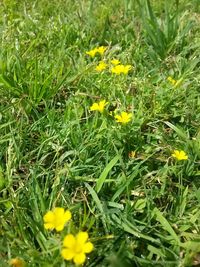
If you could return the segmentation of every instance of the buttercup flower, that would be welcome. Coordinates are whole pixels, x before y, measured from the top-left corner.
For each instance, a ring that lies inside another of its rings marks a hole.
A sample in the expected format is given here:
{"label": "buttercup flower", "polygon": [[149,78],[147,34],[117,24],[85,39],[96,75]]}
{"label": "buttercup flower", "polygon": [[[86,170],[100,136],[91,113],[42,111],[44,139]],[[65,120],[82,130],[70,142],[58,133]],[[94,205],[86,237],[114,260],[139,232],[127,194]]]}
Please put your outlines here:
{"label": "buttercup flower", "polygon": [[92,50],[86,52],[86,54],[92,57],[92,58],[96,56],[95,55],[98,53],[101,55],[103,55],[105,51],[105,50],[108,48],[104,46],[100,46],[100,47],[92,49]]}
{"label": "buttercup flower", "polygon": [[45,214],[43,218],[44,222],[44,228],[47,229],[53,230],[55,227],[56,231],[62,231],[65,225],[71,218],[71,213],[69,210],[65,211],[64,208],[58,207],[54,208],[54,210],[50,211],[49,211]]}
{"label": "buttercup flower", "polygon": [[23,259],[19,258],[14,258],[9,261],[9,265],[13,267],[24,267],[25,265],[25,263]]}
{"label": "buttercup flower", "polygon": [[170,75],[167,79],[174,87],[176,87],[181,83],[182,79],[177,80],[173,79]]}
{"label": "buttercup flower", "polygon": [[103,100],[98,103],[93,103],[93,104],[90,108],[91,111],[98,111],[102,113],[103,112],[105,107],[105,106],[109,103],[105,101],[107,100]]}
{"label": "buttercup flower", "polygon": [[96,66],[95,70],[99,72],[104,71],[102,70],[106,69],[107,65],[104,61],[100,61],[98,65]]}
{"label": "buttercup flower", "polygon": [[103,55],[107,48],[108,47],[102,46],[101,46],[97,48],[97,52],[101,55]]}
{"label": "buttercup flower", "polygon": [[130,113],[125,112],[121,112],[121,115],[115,115],[115,117],[116,121],[121,123],[124,124],[128,123],[131,119],[132,118],[132,114]]}
{"label": "buttercup flower", "polygon": [[131,70],[132,66],[130,65],[117,65],[111,68],[111,72],[118,75],[122,73],[125,74],[129,74],[127,73]]}
{"label": "buttercup flower", "polygon": [[93,249],[94,247],[92,243],[91,242],[87,242],[88,238],[88,233],[86,232],[80,232],[75,236],[71,234],[66,235],[63,242],[63,247],[64,247],[61,252],[62,255],[64,259],[69,261],[72,260],[77,265],[83,264],[84,263],[86,259],[86,255],[84,254],[90,253]]}
{"label": "buttercup flower", "polygon": [[96,54],[97,53],[97,49],[96,48],[92,50],[86,52],[86,54],[92,57],[93,58]]}
{"label": "buttercup flower", "polygon": [[120,63],[121,62],[117,59],[114,59],[110,61],[111,63],[111,64],[115,65],[119,65]]}
{"label": "buttercup flower", "polygon": [[177,159],[178,160],[187,160],[188,158],[187,154],[182,150],[178,151],[179,150],[174,150],[172,156],[173,157]]}

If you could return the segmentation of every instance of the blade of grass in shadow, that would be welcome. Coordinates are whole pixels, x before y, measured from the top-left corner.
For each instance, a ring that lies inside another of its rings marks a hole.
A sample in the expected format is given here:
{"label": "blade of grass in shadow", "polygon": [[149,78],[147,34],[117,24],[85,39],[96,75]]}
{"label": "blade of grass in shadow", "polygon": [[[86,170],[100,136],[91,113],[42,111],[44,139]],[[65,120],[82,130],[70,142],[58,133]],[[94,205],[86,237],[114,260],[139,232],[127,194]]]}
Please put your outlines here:
{"label": "blade of grass in shadow", "polygon": [[187,141],[189,140],[189,136],[181,129],[179,128],[181,127],[177,127],[171,123],[167,121],[165,121],[165,124],[175,131],[182,140]]}
{"label": "blade of grass in shadow", "polygon": [[104,226],[106,233],[108,233],[108,231],[106,223],[105,216],[102,203],[101,202],[97,194],[93,188],[87,183],[86,182],[84,183],[91,195],[96,205],[102,216],[102,218],[101,216],[102,222]]}
{"label": "blade of grass in shadow", "polygon": [[140,172],[146,168],[147,167],[141,167],[144,162],[145,162],[155,154],[155,153],[152,154],[147,157],[147,158],[142,161],[137,165],[134,167],[134,171],[129,178],[129,179],[126,180],[124,184],[120,186],[120,188],[116,191],[111,200],[112,201],[114,202],[123,192],[129,185],[138,174]]}
{"label": "blade of grass in shadow", "polygon": [[112,219],[116,222],[114,223],[118,223],[116,224],[125,231],[129,233],[138,238],[142,238],[151,242],[159,244],[160,242],[157,240],[140,232],[140,231],[127,220],[123,220],[123,219],[118,217],[114,214],[111,215]]}

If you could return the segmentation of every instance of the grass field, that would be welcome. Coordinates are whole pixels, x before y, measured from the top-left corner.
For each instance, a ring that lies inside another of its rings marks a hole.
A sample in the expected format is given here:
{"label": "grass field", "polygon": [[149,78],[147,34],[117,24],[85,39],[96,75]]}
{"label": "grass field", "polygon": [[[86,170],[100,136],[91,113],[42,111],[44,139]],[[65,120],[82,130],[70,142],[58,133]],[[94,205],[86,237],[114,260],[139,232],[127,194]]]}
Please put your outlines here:
{"label": "grass field", "polygon": [[200,0],[117,0],[103,1],[83,0],[79,1],[67,0],[2,0],[0,4],[0,30],[1,36],[0,59],[0,266],[59,267],[81,265],[88,267],[132,267],[136,266],[173,267],[200,266],[200,70]]}

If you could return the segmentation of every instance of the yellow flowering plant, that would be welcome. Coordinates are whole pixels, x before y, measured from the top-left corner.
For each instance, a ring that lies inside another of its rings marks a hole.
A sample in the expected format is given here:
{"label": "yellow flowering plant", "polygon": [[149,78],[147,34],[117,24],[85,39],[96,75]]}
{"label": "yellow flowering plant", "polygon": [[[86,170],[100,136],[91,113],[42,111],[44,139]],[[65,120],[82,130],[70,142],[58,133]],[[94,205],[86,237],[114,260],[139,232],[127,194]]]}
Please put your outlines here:
{"label": "yellow flowering plant", "polygon": [[[87,232],[80,231],[75,235],[74,235],[70,233],[65,236],[63,242],[63,246],[61,250],[61,254],[64,259],[65,260],[70,261],[72,260],[76,265],[80,265],[84,263],[86,260],[86,254],[90,253],[94,248],[94,246],[89,240],[88,242],[89,237]],[[48,211],[44,216],[43,218],[44,222],[44,228],[52,230],[54,228],[59,232],[63,230],[66,223],[67,222],[71,219],[71,212],[68,210],[65,211],[64,208],[59,207],[55,207],[52,211]],[[11,260],[10,263],[11,266],[22,267],[25,265],[21,265],[21,263],[20,259],[16,258]]]}
{"label": "yellow flowering plant", "polygon": [[125,65],[119,64],[121,65],[117,65],[111,68],[111,73],[119,75],[122,74],[129,74],[127,73],[131,70],[132,66],[130,65]]}
{"label": "yellow flowering plant", "polygon": [[90,106],[90,111],[99,111],[101,114],[104,110],[105,108],[105,106],[109,103],[105,101],[107,100],[103,100],[97,103],[93,103],[91,107]]}
{"label": "yellow flowering plant", "polygon": [[88,239],[88,233],[86,232],[80,232],[75,236],[71,234],[66,235],[63,242],[63,248],[61,252],[62,255],[64,259],[68,261],[73,260],[73,262],[77,265],[83,264],[85,262],[86,258],[86,254],[91,252],[92,251],[94,247],[92,243],[87,241]]}
{"label": "yellow flowering plant", "polygon": [[100,61],[98,65],[96,66],[95,70],[99,72],[100,72],[106,69],[107,65],[104,61]]}
{"label": "yellow flowering plant", "polygon": [[47,229],[51,230],[56,229],[58,232],[63,230],[65,225],[71,218],[71,213],[69,210],[65,211],[64,208],[58,207],[57,207],[52,210],[53,211],[48,211],[44,216],[43,218],[44,222],[44,228]]}
{"label": "yellow flowering plant", "polygon": [[100,53],[98,54],[103,55],[107,49],[107,47],[105,46],[101,46],[97,48],[95,49],[97,49],[97,53]]}
{"label": "yellow flowering plant", "polygon": [[187,160],[188,159],[188,155],[182,150],[178,151],[180,150],[174,150],[172,154],[172,158],[173,157],[178,160],[180,161],[181,160]]}
{"label": "yellow flowering plant", "polygon": [[109,62],[111,62],[111,64],[115,65],[119,65],[121,62],[117,59],[113,59]]}
{"label": "yellow flowering plant", "polygon": [[93,58],[97,55],[95,54],[100,54],[102,56],[105,52],[107,48],[106,46],[102,46],[98,47],[86,52],[86,54]]}
{"label": "yellow flowering plant", "polygon": [[182,81],[182,79],[177,80],[173,79],[170,75],[168,78],[167,76],[167,80],[175,87],[178,87]]}
{"label": "yellow flowering plant", "polygon": [[125,124],[131,121],[132,115],[131,113],[123,112],[122,111],[120,115],[115,115],[115,117],[116,121],[120,123]]}

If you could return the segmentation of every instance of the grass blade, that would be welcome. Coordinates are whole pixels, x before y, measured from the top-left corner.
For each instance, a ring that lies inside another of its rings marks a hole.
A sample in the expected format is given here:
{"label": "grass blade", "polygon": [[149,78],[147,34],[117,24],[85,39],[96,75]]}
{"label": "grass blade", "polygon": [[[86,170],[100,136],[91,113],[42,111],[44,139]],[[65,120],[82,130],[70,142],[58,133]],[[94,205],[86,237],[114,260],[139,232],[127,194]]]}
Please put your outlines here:
{"label": "grass blade", "polygon": [[107,165],[105,168],[97,181],[96,185],[96,189],[97,193],[99,193],[106,179],[109,172],[117,162],[120,158],[119,154],[118,156],[117,154]]}
{"label": "grass blade", "polygon": [[167,231],[171,236],[178,246],[180,243],[180,241],[177,235],[167,220],[157,208],[154,208],[153,213],[155,214],[156,218],[157,221],[160,222],[161,226],[162,224],[163,229]]}

